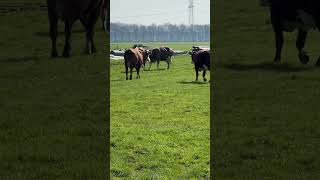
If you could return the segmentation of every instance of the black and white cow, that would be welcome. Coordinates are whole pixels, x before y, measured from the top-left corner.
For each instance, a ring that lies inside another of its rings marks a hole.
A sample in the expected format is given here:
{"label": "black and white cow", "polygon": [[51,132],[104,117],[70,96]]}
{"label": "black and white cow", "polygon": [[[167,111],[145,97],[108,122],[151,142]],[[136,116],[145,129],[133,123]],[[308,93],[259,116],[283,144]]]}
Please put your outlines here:
{"label": "black and white cow", "polygon": [[159,71],[159,65],[160,61],[165,61],[167,64],[167,69],[169,69],[170,65],[172,62],[172,57],[174,53],[174,52],[171,48],[167,47],[162,47],[158,48],[152,49],[150,53],[149,52],[150,63],[149,70],[150,70],[152,63],[157,62],[157,68]]}
{"label": "black and white cow", "polygon": [[[281,58],[281,52],[283,45],[284,39],[283,32],[291,32],[298,28],[298,34],[296,42],[296,47],[298,51],[298,55],[299,59],[302,64],[307,64],[309,61],[309,57],[305,51],[304,52],[305,41],[309,30],[317,27],[320,31],[320,0],[260,0],[261,6],[268,6],[270,9],[271,21],[275,35],[276,43],[276,50],[274,60],[275,62],[279,62]],[[320,57],[317,62],[317,65],[320,65]]]}

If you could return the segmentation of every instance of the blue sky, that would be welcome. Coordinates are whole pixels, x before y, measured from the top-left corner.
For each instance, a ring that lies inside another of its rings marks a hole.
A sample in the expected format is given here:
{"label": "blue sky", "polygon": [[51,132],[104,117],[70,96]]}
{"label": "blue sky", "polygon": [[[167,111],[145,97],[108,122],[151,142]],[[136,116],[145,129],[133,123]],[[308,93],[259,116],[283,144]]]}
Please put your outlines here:
{"label": "blue sky", "polygon": [[[189,24],[189,14],[188,12],[189,0],[132,0],[110,0],[110,22],[116,22],[147,25],[153,24],[162,24],[166,23],[179,24]],[[194,21],[195,24],[210,24],[210,0],[194,0],[194,6],[195,4],[194,13],[195,16]]]}

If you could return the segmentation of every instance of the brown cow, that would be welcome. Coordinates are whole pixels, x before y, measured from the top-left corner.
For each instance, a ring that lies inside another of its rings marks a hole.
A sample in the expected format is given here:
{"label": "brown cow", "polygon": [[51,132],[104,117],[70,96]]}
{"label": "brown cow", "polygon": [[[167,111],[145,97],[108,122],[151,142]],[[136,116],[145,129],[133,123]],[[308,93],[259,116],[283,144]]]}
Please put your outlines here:
{"label": "brown cow", "polygon": [[57,27],[59,18],[63,20],[65,24],[65,43],[63,53],[63,57],[69,57],[71,48],[71,39],[70,41],[72,26],[75,21],[79,19],[85,28],[86,32],[86,53],[90,54],[96,52],[96,47],[95,47],[93,38],[94,36],[94,27],[101,13],[101,9],[104,2],[104,0],[47,0],[48,12],[49,19],[50,23],[50,35],[52,42],[52,48],[51,57],[57,57],[58,55],[56,44],[56,41],[58,33]]}
{"label": "brown cow", "polygon": [[203,50],[193,51],[191,54],[192,62],[194,65],[195,70],[196,74],[196,81],[198,81],[198,71],[202,71],[203,69],[203,80],[206,81],[208,80],[205,77],[207,69],[208,70],[210,70],[210,50],[205,49],[201,49]]}
{"label": "brown cow", "polygon": [[150,60],[150,64],[149,69],[150,70],[152,63],[157,62],[157,69],[159,69],[159,65],[160,61],[166,61],[167,63],[167,69],[169,69],[170,65],[168,64],[172,63],[172,61],[171,59],[173,55],[173,50],[171,48],[165,47],[159,47],[161,48],[156,48],[151,50],[151,52],[149,56]]}
{"label": "brown cow", "polygon": [[135,78],[139,79],[140,77],[139,71],[141,66],[143,65],[143,55],[139,49],[140,48],[130,48],[124,52],[125,67],[126,73],[126,80],[128,80],[128,70],[130,67],[130,80],[132,80],[132,72],[133,68],[135,68],[137,73],[137,77]]}

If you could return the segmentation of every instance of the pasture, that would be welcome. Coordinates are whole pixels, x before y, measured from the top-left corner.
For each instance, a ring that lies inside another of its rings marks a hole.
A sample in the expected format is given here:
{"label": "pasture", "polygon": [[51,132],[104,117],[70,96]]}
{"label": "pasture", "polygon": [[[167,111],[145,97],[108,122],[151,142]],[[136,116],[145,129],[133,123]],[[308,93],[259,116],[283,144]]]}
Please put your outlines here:
{"label": "pasture", "polygon": [[[135,79],[136,75],[135,70],[133,73],[133,80],[126,81],[125,77],[123,60],[116,60],[112,61],[110,66],[111,72],[110,87],[111,86],[110,108],[111,132],[111,177],[116,179],[202,179],[209,176],[210,165],[209,155],[210,149],[209,144],[210,136],[210,115],[209,111],[210,107],[210,84],[203,82],[201,77],[198,82],[194,82],[195,78],[194,66],[191,63],[191,56],[175,56],[169,70],[166,69],[167,64],[161,60],[160,65],[160,70],[157,70],[156,63],[152,65],[151,70],[148,72],[149,65],[147,62],[145,71],[140,71],[141,79]],[[193,43],[155,43],[146,45],[153,47],[167,46],[177,50],[189,51]],[[115,43],[110,45],[110,50],[117,47],[122,49],[132,47],[131,43]],[[208,45],[208,43],[197,43],[194,45]]]}
{"label": "pasture", "polygon": [[[98,22],[96,29],[96,45],[99,53],[92,55],[84,55],[85,35],[79,21],[74,25],[72,36],[72,50],[70,59],[59,58],[55,59],[50,59],[51,46],[47,13],[44,2],[39,0],[31,0],[27,2],[19,0],[1,0],[0,5],[0,32],[1,36],[0,41],[0,142],[0,179],[106,179],[107,166],[106,140],[107,108],[108,71],[107,62],[107,51],[108,41],[107,34],[101,30],[101,26]],[[63,24],[59,23],[59,32],[58,49],[61,56],[63,46]]]}
{"label": "pasture", "polygon": [[236,0],[225,1],[216,0],[210,8],[214,8],[212,16],[212,28],[214,59],[214,70],[212,74],[213,88],[213,104],[212,115],[214,122],[214,144],[213,148],[214,154],[214,179],[317,179],[320,175],[318,169],[320,162],[319,154],[320,146],[319,136],[320,120],[319,104],[320,100],[320,69],[314,66],[320,53],[319,48],[320,32],[314,31],[307,36],[306,49],[311,59],[308,65],[300,64],[295,46],[295,40],[297,33],[286,33],[281,64],[273,64],[274,53],[275,49],[274,36],[270,22],[268,10],[259,6],[258,0],[254,1],[245,0],[240,3]]}

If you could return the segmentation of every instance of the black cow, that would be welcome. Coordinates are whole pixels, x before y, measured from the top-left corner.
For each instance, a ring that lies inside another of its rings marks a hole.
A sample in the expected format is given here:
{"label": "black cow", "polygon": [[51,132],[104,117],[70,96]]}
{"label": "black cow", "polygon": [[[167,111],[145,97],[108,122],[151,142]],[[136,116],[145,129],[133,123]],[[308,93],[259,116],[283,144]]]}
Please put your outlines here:
{"label": "black cow", "polygon": [[[298,28],[298,34],[296,42],[296,47],[298,50],[298,55],[299,59],[302,64],[307,64],[309,60],[309,56],[307,54],[304,50],[305,42],[307,35],[308,31],[313,28],[317,28],[320,29],[320,0],[261,0],[261,5],[270,7],[271,19],[272,26],[275,33],[276,43],[276,49],[274,61],[279,62],[281,58],[281,52],[283,45],[284,40],[283,33],[284,31],[291,32]],[[320,57],[317,62],[317,65],[320,65]]]}
{"label": "black cow", "polygon": [[203,80],[206,81],[208,80],[205,77],[207,69],[208,70],[210,70],[210,51],[206,49],[202,49],[202,50],[193,51],[189,54],[191,54],[192,62],[194,65],[195,70],[196,74],[196,81],[198,81],[198,73],[199,71],[203,71]]}
{"label": "black cow", "polygon": [[166,61],[167,63],[167,69],[169,69],[170,65],[168,64],[172,63],[172,59],[173,53],[174,53],[172,49],[167,47],[162,47],[158,48],[152,49],[149,56],[150,60],[150,64],[149,69],[150,70],[152,63],[157,62],[157,69],[159,69],[159,65],[160,61]]}
{"label": "black cow", "polygon": [[71,48],[71,34],[72,26],[75,21],[79,19],[85,28],[86,32],[86,53],[90,54],[96,52],[96,47],[95,47],[93,38],[94,34],[94,27],[98,18],[101,13],[102,7],[104,3],[104,0],[47,0],[48,12],[49,19],[50,23],[50,34],[52,42],[52,49],[51,56],[54,57],[58,56],[57,48],[56,45],[56,41],[58,33],[57,27],[58,23],[58,19],[64,20],[65,26],[65,43],[63,53],[63,57],[69,57]]}

